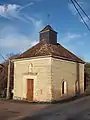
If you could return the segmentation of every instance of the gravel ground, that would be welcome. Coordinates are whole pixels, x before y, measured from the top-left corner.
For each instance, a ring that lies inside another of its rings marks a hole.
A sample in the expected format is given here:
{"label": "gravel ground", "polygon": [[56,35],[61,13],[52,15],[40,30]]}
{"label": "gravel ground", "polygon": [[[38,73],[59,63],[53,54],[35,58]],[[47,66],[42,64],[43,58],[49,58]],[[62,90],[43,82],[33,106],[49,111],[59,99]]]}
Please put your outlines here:
{"label": "gravel ground", "polygon": [[23,117],[30,115],[28,116],[32,115],[31,114],[36,112],[39,111],[47,106],[48,105],[40,104],[34,104],[26,103],[22,103],[18,102],[20,103],[15,102],[5,101],[0,101],[0,120],[16,120],[17,118],[20,119]]}

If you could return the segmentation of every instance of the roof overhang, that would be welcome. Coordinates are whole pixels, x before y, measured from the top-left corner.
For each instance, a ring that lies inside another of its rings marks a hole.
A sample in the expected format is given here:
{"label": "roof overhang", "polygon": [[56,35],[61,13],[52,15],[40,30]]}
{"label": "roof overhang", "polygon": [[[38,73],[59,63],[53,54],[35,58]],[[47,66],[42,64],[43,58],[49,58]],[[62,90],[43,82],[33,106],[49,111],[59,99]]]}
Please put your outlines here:
{"label": "roof overhang", "polygon": [[42,58],[47,58],[52,57],[53,58],[65,60],[75,62],[84,64],[87,63],[83,61],[79,62],[81,61],[75,61],[77,60],[70,59],[63,57],[52,55],[47,55],[45,56],[39,56],[35,57],[25,58],[16,59],[10,60],[13,62],[25,60],[37,59]]}

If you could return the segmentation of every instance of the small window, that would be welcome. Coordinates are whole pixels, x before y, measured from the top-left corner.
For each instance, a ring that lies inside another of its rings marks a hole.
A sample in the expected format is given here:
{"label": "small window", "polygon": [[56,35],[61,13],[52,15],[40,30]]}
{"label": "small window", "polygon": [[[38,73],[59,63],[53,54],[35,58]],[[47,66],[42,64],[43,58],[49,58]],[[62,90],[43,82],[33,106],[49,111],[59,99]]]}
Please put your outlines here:
{"label": "small window", "polygon": [[66,81],[63,81],[62,84],[62,94],[66,94],[67,92],[67,86]]}

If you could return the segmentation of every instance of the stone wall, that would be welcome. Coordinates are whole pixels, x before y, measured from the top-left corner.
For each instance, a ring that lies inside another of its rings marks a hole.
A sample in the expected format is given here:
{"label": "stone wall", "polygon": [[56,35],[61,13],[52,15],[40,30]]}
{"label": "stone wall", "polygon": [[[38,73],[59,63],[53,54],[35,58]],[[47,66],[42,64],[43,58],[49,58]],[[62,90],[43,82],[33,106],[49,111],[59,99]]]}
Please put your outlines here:
{"label": "stone wall", "polygon": [[[26,97],[27,91],[27,79],[33,79],[34,81],[33,102],[34,101],[49,101],[58,100],[69,97],[74,96],[76,93],[75,89],[76,85],[75,84],[77,80],[77,63],[75,62],[58,59],[50,57],[45,58],[45,57],[43,58],[36,58],[38,59],[32,58],[34,59],[30,59],[24,60],[26,59],[20,60],[16,60],[14,63],[14,99],[27,99],[27,95]],[[79,64],[79,76],[80,92],[83,93],[84,91],[84,65],[80,63]],[[66,83],[66,93],[64,94],[62,94],[62,82],[65,81]]]}
{"label": "stone wall", "polygon": [[[75,83],[77,79],[77,63],[75,62],[69,61],[58,59],[52,58],[51,62],[51,66],[52,70],[51,68],[52,72],[51,70],[52,82],[51,80],[52,86],[52,100],[61,100],[59,99],[70,97],[75,95]],[[83,64],[79,64],[79,73],[80,87],[82,94],[84,91],[84,66]],[[62,82],[65,81],[66,81],[67,85],[66,88],[67,86],[66,90],[67,88],[67,94],[62,94]]]}
{"label": "stone wall", "polygon": [[[36,59],[24,60],[19,60],[21,61],[18,60],[14,62],[14,99],[27,99],[26,93],[27,95],[27,89],[26,80],[29,79],[33,79],[34,81],[34,86],[33,101],[50,101],[51,99],[51,58],[49,57],[47,58],[40,58]],[[33,65],[33,69],[32,73],[28,73],[30,68],[29,67],[31,63]]]}

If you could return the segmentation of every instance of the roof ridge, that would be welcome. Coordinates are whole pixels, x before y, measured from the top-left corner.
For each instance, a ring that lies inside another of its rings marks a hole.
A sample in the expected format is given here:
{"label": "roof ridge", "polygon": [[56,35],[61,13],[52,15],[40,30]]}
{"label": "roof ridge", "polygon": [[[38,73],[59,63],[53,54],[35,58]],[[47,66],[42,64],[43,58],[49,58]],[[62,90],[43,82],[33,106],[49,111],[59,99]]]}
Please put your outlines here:
{"label": "roof ridge", "polygon": [[50,55],[52,55],[51,49],[49,47],[50,44],[47,44],[47,48]]}
{"label": "roof ridge", "polygon": [[34,57],[41,56],[51,55],[52,56],[57,56],[61,57],[66,58],[69,60],[78,62],[85,63],[85,62],[78,57],[73,53],[66,48],[61,45],[62,44],[58,44],[52,45],[54,44],[49,44],[44,40],[41,41],[35,45],[33,46],[29,49],[20,55],[17,59],[26,58]]}
{"label": "roof ridge", "polygon": [[21,53],[19,57],[23,54],[24,54],[28,51],[32,49],[37,46],[43,42],[43,40],[39,42],[33,46],[28,49],[22,53]]}
{"label": "roof ridge", "polygon": [[64,48],[66,50],[71,54],[77,58],[84,62],[82,59],[77,56],[72,52],[70,51],[66,48],[60,44],[60,46]]}
{"label": "roof ridge", "polygon": [[49,24],[43,28],[40,32],[46,31],[47,30],[54,31],[55,33],[55,31]]}
{"label": "roof ridge", "polygon": [[28,49],[19,55],[26,53],[25,52],[33,48],[40,43],[38,41],[38,43],[33,46],[32,46]]}
{"label": "roof ridge", "polygon": [[43,42],[43,46],[42,45],[38,52],[37,52],[38,54],[40,50],[41,52],[42,47],[44,46],[44,48],[45,46],[47,50],[50,55],[52,54],[46,41],[45,40],[41,41]]}

